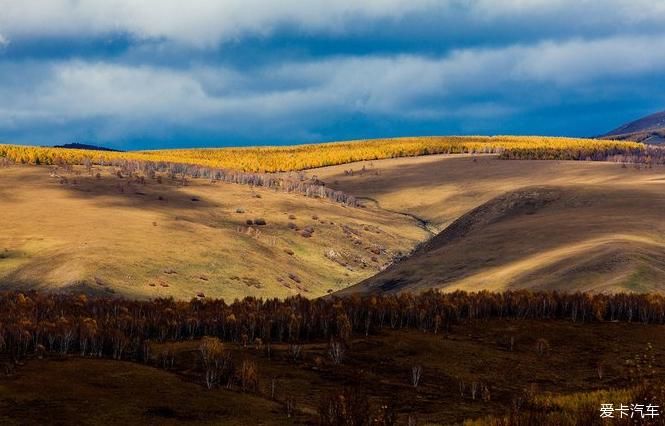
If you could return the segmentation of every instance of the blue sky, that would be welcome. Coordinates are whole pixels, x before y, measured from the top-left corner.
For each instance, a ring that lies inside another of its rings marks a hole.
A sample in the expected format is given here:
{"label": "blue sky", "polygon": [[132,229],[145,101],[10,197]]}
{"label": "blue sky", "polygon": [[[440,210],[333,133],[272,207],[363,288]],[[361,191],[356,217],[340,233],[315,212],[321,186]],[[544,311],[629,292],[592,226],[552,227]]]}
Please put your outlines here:
{"label": "blue sky", "polygon": [[604,133],[622,123],[665,108],[665,6],[662,0],[345,0],[284,0],[271,2],[256,0],[0,0],[0,141],[31,144],[89,143],[124,149],[175,147],[283,144],[391,136],[458,134],[528,134],[588,136]]}

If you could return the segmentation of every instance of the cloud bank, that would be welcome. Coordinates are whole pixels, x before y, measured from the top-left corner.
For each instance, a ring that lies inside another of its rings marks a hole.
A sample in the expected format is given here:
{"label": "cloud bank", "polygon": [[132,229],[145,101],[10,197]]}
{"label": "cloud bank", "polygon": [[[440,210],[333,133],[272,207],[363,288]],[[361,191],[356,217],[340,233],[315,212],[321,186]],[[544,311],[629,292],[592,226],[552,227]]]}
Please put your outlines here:
{"label": "cloud bank", "polygon": [[[158,3],[117,0],[98,2],[90,0],[16,1],[0,0],[0,139],[34,143],[95,142],[126,148],[251,143],[279,143],[404,134],[459,133],[536,133],[589,135],[607,130],[625,119],[665,104],[665,55],[665,32],[652,25],[665,17],[665,5],[659,2],[610,0],[606,2],[555,0],[468,1],[386,0],[325,2],[286,0],[273,7],[257,0],[193,1],[162,0]],[[440,30],[432,22],[465,22],[476,31],[472,42],[457,43],[451,28]],[[356,41],[370,46],[362,52],[339,52],[329,46]],[[411,35],[441,47],[421,51],[406,44]],[[109,37],[126,37],[120,50],[108,50]],[[536,22],[546,23],[541,35],[526,30]],[[72,52],[67,46],[78,43],[92,47]],[[413,23],[423,23],[415,36]],[[489,28],[492,34],[485,36],[482,29]]]}

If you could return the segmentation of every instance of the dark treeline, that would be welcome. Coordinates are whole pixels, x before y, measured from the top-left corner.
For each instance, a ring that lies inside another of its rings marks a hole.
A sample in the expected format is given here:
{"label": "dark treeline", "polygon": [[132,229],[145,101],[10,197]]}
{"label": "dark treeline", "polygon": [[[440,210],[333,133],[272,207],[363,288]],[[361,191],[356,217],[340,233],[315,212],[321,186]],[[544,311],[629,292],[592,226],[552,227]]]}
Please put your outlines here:
{"label": "dark treeline", "polygon": [[648,145],[643,149],[618,148],[601,150],[595,149],[530,148],[526,149],[520,148],[513,148],[502,151],[499,158],[506,159],[533,160],[567,160],[590,161],[607,161],[620,163],[637,164],[641,164],[646,166],[661,165],[665,165],[665,147]]}
{"label": "dark treeline", "polygon": [[221,300],[194,299],[188,302],[165,299],[142,301],[32,292],[27,293],[9,292],[0,294],[0,349],[15,361],[36,352],[76,353],[80,355],[140,360],[147,341],[163,342],[213,336],[225,341],[247,344],[260,339],[262,343],[326,341],[346,341],[354,335],[370,335],[385,329],[410,329],[431,333],[442,333],[461,321],[495,319],[556,319],[580,322],[619,321],[665,324],[665,296],[656,295],[619,294],[613,295],[565,294],[553,292],[437,293],[432,291],[418,295],[407,294],[308,300],[301,297],[265,300],[248,298],[228,304]]}

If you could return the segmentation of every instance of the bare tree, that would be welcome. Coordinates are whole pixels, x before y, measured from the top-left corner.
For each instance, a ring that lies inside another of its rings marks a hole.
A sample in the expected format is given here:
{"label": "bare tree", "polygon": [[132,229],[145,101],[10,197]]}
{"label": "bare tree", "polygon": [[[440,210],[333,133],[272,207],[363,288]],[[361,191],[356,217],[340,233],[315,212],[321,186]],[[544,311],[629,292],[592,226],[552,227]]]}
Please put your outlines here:
{"label": "bare tree", "polygon": [[542,338],[539,338],[536,342],[536,349],[539,355],[545,355],[549,353],[550,347],[549,343],[546,339]]}
{"label": "bare tree", "polygon": [[303,347],[303,345],[299,344],[291,343],[293,344],[289,344],[288,349],[289,353],[291,357],[294,362],[298,361],[301,355]]}
{"label": "bare tree", "polygon": [[475,400],[479,389],[479,385],[476,381],[472,382],[470,389],[471,395],[472,400]]}
{"label": "bare tree", "polygon": [[292,397],[288,397],[285,402],[285,408],[288,419],[289,418],[293,417],[295,413],[296,405],[295,399]]}
{"label": "bare tree", "polygon": [[418,388],[422,374],[422,366],[418,365],[417,366],[413,366],[411,370],[411,381],[414,388]]}
{"label": "bare tree", "polygon": [[345,353],[345,349],[343,343],[335,339],[331,339],[329,346],[329,355],[332,360],[334,364],[338,365],[342,363]]}

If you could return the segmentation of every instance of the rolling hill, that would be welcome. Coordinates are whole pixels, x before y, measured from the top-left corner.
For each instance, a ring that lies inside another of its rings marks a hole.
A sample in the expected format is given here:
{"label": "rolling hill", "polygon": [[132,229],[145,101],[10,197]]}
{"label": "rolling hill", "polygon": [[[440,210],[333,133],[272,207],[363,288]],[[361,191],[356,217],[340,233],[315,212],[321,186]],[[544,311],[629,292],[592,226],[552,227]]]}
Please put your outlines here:
{"label": "rolling hill", "polygon": [[353,165],[354,174],[340,166],[316,171],[318,177],[386,209],[418,217],[433,232],[433,237],[418,247],[412,254],[362,282],[339,293],[421,291],[434,288],[450,291],[460,289],[469,291],[518,289],[522,288],[602,292],[631,291],[665,293],[665,226],[662,222],[662,212],[665,207],[665,170],[629,167],[608,163],[571,162],[501,161],[492,156],[436,157],[384,160]]}
{"label": "rolling hill", "polygon": [[665,143],[665,110],[639,119],[628,123],[621,126],[602,136],[602,138],[608,139],[627,140],[652,144],[660,144]]}
{"label": "rolling hill", "polygon": [[154,179],[140,179],[120,175],[113,167],[96,167],[89,172],[77,167],[70,171],[31,166],[13,166],[0,169],[0,208],[4,232],[0,233],[0,289],[67,291],[106,295],[113,294],[136,298],[173,297],[186,300],[199,296],[233,299],[240,296],[283,297],[299,294],[315,297],[343,288],[377,272],[399,254],[407,252],[427,235],[412,218],[374,208],[356,208],[325,200],[250,186],[199,179],[175,180],[158,174]]}
{"label": "rolling hill", "polygon": [[[119,295],[135,298],[174,297],[178,299],[256,297],[321,296],[359,284],[347,291],[395,291],[432,288],[465,289],[543,288],[600,291],[663,291],[662,251],[663,167],[592,161],[565,161],[505,160],[507,149],[524,149],[525,158],[590,158],[584,153],[599,149],[600,159],[611,158],[624,142],[608,145],[591,140],[498,137],[493,138],[413,138],[321,146],[326,158],[316,157],[316,147],[210,150],[210,155],[227,162],[238,156],[256,169],[298,169],[302,164],[344,163],[300,171],[266,174],[229,172],[220,180],[218,170],[167,162],[161,169],[133,157],[134,153],[106,153],[109,162],[91,163],[80,150],[5,147],[7,157],[19,163],[35,161],[36,166],[5,161],[0,164],[0,205],[4,226],[0,239],[0,289],[33,289]],[[176,159],[205,154],[196,150],[154,157]],[[455,154],[433,154],[431,149],[451,150]],[[494,141],[506,145],[495,154]],[[474,145],[473,154],[463,153]],[[204,159],[191,157],[193,164]]]}
{"label": "rolling hill", "polygon": [[[509,424],[502,417],[537,383],[541,390],[528,405],[551,420],[596,418],[599,400],[641,400],[632,378],[626,374],[626,360],[636,355],[645,360],[662,358],[663,299],[651,293],[665,294],[665,166],[597,161],[519,160],[499,154],[459,153],[368,160],[271,175],[238,173],[233,183],[201,172],[202,168],[139,168],[136,163],[71,165],[67,163],[32,165],[0,161],[0,290],[15,290],[1,294],[4,354],[22,354],[21,363],[4,365],[7,378],[0,388],[0,419],[12,425],[29,418],[34,422],[130,423],[137,418],[148,424],[314,424],[338,402],[355,401],[365,418],[385,415],[420,424],[458,424],[472,417],[477,425]],[[390,295],[433,289],[470,291],[532,289],[572,292],[566,295],[527,292]],[[352,194],[354,203],[310,193],[312,183],[335,193]],[[385,297],[317,298],[329,294],[381,294]],[[576,291],[598,293],[639,292],[647,295],[587,295]],[[648,380],[661,380],[665,373],[657,364]],[[357,385],[364,393],[347,394],[348,384]],[[268,175],[279,184],[259,185]],[[295,181],[301,190],[284,188]],[[305,151],[304,161],[318,160]]]}

